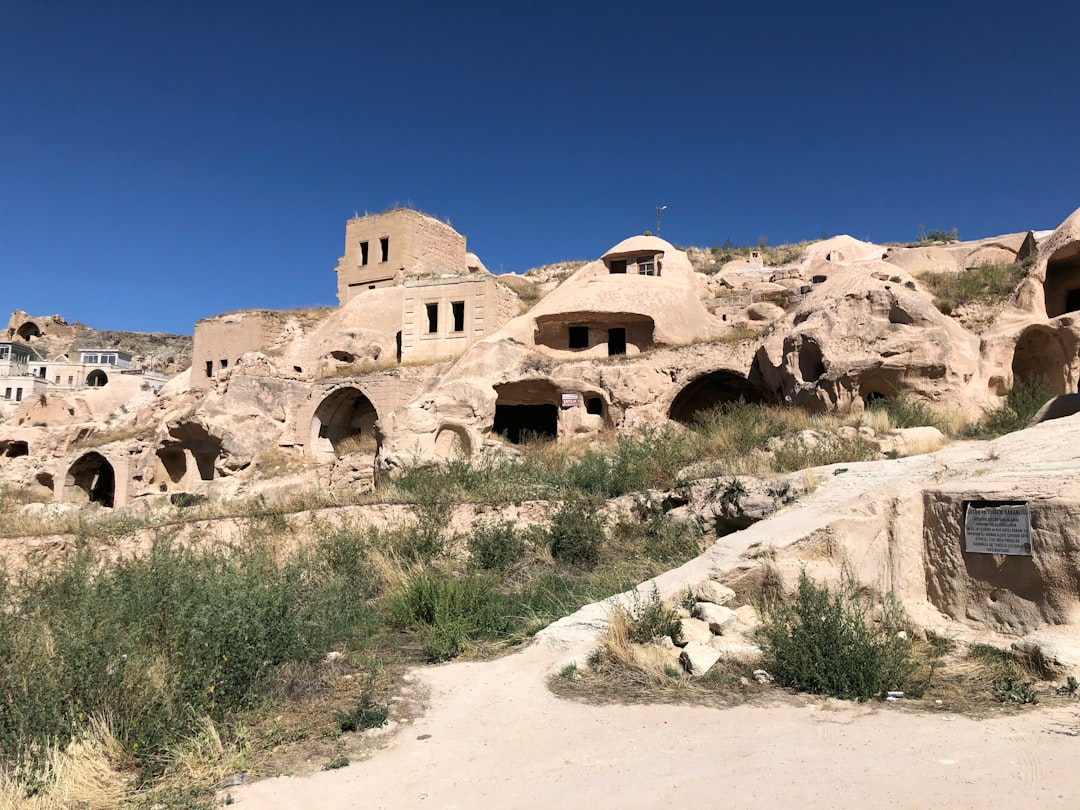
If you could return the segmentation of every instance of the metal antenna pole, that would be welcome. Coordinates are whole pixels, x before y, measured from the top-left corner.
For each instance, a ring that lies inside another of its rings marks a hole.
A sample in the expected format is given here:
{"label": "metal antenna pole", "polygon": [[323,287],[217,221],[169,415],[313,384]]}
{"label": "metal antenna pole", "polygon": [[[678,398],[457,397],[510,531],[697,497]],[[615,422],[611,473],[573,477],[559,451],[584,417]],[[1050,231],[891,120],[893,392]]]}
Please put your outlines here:
{"label": "metal antenna pole", "polygon": [[656,207],[657,222],[657,226],[656,235],[659,237],[661,234],[661,217],[662,211],[666,210],[668,206],[664,205]]}

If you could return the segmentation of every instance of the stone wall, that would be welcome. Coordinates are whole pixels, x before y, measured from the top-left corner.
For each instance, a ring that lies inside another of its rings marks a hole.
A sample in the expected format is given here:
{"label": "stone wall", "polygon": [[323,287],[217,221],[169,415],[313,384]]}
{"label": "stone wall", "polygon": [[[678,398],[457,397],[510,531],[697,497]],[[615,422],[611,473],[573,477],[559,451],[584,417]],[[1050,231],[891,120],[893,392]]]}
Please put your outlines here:
{"label": "stone wall", "polygon": [[337,265],[339,303],[343,305],[359,293],[369,289],[397,284],[409,276],[429,273],[436,269],[452,273],[466,273],[466,239],[447,224],[421,213],[407,209],[397,209],[350,220],[346,226],[345,250]]}

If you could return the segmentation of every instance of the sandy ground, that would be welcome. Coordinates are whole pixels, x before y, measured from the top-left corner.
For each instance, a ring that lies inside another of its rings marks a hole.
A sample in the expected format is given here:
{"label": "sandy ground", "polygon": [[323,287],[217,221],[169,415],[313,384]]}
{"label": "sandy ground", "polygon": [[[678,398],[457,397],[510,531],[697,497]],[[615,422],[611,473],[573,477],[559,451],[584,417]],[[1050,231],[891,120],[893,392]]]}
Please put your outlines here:
{"label": "sandy ground", "polygon": [[[277,777],[230,789],[237,803],[247,808],[522,808],[560,806],[639,808],[683,806],[753,808],[778,807],[987,808],[1080,806],[1080,706],[1069,704],[978,721],[955,715],[909,712],[890,704],[854,705],[833,701],[720,709],[682,705],[587,705],[558,698],[547,690],[544,679],[568,660],[584,661],[605,621],[608,608],[600,602],[552,624],[526,651],[494,661],[450,664],[418,671],[414,676],[430,691],[428,711],[398,731],[383,750],[346,768],[302,777]],[[1080,467],[1080,416],[1000,439],[989,454],[985,444],[956,444],[936,454],[883,463],[851,464],[837,477],[826,470],[814,495],[743,531],[724,537],[697,559],[656,579],[662,593],[669,595],[717,570],[736,565],[742,552],[761,543],[791,543],[834,517],[873,507],[874,495],[917,483],[980,476],[1071,479]]]}
{"label": "sandy ground", "polygon": [[298,778],[273,778],[231,790],[238,805],[248,808],[536,808],[558,806],[638,808],[685,806],[753,808],[798,807],[978,808],[1036,806],[1042,808],[1077,807],[1080,790],[1080,711],[1075,707],[1029,711],[987,720],[909,712],[886,705],[853,705],[829,700],[802,706],[708,708],[683,705],[587,705],[560,699],[545,689],[542,676],[561,653],[541,643],[521,653],[492,662],[451,664],[422,671],[420,677],[431,690],[431,710],[411,724],[403,726],[387,748],[346,768]]}

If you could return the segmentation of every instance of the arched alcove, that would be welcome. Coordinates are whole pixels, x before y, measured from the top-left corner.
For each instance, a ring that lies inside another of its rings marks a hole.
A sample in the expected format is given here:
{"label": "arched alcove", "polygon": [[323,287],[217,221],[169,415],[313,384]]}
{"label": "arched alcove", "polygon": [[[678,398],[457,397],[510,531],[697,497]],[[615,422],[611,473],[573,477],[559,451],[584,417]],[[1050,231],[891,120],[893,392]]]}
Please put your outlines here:
{"label": "arched alcove", "polygon": [[436,435],[435,448],[435,453],[438,458],[443,459],[465,458],[469,456],[471,449],[471,443],[465,430],[458,426],[442,426]]}
{"label": "arched alcove", "polygon": [[719,370],[697,377],[685,386],[675,397],[669,409],[669,418],[686,425],[694,422],[699,413],[733,402],[762,403],[764,399],[762,392],[745,377],[737,372],[729,370]]}
{"label": "arched alcove", "polygon": [[1047,316],[1053,318],[1066,313],[1080,310],[1080,242],[1072,242],[1057,250],[1048,260],[1044,285],[1044,297]]}
{"label": "arched alcove", "polygon": [[28,342],[36,338],[41,337],[41,332],[37,324],[31,321],[27,321],[18,328],[16,333],[19,339]]}
{"label": "arched alcove", "polygon": [[222,440],[210,432],[199,421],[190,421],[174,424],[169,431],[170,439],[156,451],[157,462],[155,479],[162,491],[197,480],[210,481],[215,478],[217,461],[222,454]]}
{"label": "arched alcove", "polygon": [[108,382],[108,377],[106,373],[99,369],[95,369],[88,374],[86,381],[86,386],[97,388],[104,387]]}
{"label": "arched alcove", "polygon": [[106,458],[97,452],[90,452],[77,459],[68,470],[65,481],[65,492],[68,500],[81,500],[85,502],[98,503],[105,507],[113,507],[115,492],[115,474],[112,466]]}
{"label": "arched alcove", "polygon": [[1014,386],[1018,382],[1031,383],[1041,378],[1046,384],[1050,394],[1058,395],[1066,393],[1066,384],[1068,365],[1067,355],[1055,331],[1043,326],[1034,326],[1025,330],[1020,336],[1015,345],[1012,363],[1013,381]]}
{"label": "arched alcove", "polygon": [[365,449],[360,439],[369,437],[372,452],[377,450],[375,427],[378,415],[374,406],[362,391],[354,387],[345,387],[332,392],[320,403],[313,416],[311,430],[311,447],[314,454],[337,456]]}

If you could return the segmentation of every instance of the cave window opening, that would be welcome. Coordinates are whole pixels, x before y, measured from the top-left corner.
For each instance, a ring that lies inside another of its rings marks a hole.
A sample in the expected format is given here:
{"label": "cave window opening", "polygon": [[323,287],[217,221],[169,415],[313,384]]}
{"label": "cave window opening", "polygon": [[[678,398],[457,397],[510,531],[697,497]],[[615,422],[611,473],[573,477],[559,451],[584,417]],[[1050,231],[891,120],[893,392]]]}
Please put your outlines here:
{"label": "cave window opening", "polygon": [[503,436],[511,444],[522,444],[539,439],[556,439],[558,430],[558,408],[552,404],[531,404],[503,405],[497,404],[492,432]]}
{"label": "cave window opening", "polygon": [[608,356],[625,355],[627,346],[626,341],[626,328],[613,328],[608,330]]}

